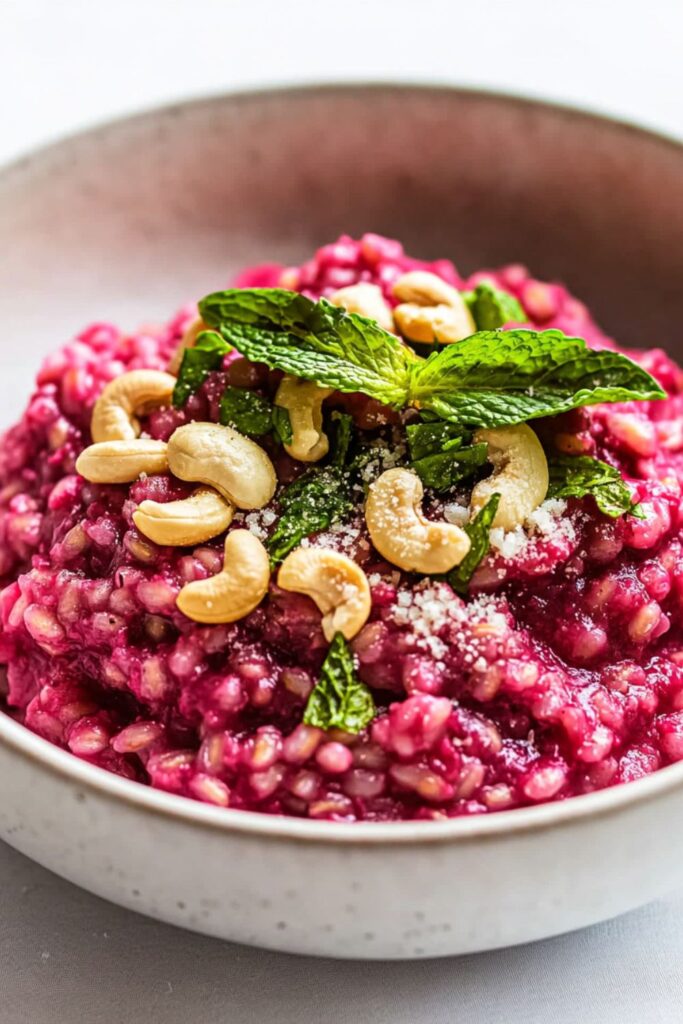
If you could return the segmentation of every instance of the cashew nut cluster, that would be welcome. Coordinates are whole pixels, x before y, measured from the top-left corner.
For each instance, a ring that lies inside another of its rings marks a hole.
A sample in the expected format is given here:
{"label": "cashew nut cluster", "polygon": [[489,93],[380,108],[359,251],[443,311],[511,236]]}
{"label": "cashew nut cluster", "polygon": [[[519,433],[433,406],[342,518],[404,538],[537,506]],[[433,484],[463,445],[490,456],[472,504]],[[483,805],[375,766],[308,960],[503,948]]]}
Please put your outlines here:
{"label": "cashew nut cluster", "polygon": [[135,416],[170,404],[176,379],[171,374],[155,370],[133,370],[114,379],[105,386],[94,406],[91,421],[91,433],[94,443],[121,440],[133,440],[140,435],[140,427]]}
{"label": "cashew nut cluster", "polygon": [[176,600],[177,606],[182,613],[194,621],[206,624],[231,623],[245,617],[257,607],[267,592],[270,579],[270,566],[268,554],[262,543],[248,530],[233,530],[226,538],[224,549],[224,565],[222,571],[207,579],[190,582],[182,588]]}
{"label": "cashew nut cluster", "polygon": [[488,447],[488,459],[493,465],[493,474],[475,485],[471,497],[471,509],[474,514],[485,506],[494,493],[500,493],[500,502],[492,525],[509,531],[524,523],[525,519],[544,501],[548,490],[549,476],[547,460],[542,447],[534,431],[526,423],[513,426],[479,430],[474,433],[473,443],[486,443]]}
{"label": "cashew nut cluster", "polygon": [[168,441],[168,463],[171,473],[184,481],[202,483],[214,488],[231,504],[241,509],[258,509],[268,504],[275,492],[277,480],[273,465],[266,452],[253,441],[230,427],[208,422],[193,422],[177,428]]}
{"label": "cashew nut cluster", "polygon": [[366,282],[362,282],[339,289],[329,299],[331,304],[345,309],[350,313],[355,313],[374,320],[386,331],[393,332],[395,329],[392,309],[386,301],[379,286]]}
{"label": "cashew nut cluster", "polygon": [[277,584],[284,590],[305,594],[313,600],[323,614],[322,629],[329,643],[339,631],[348,640],[355,636],[367,621],[371,607],[370,589],[365,572],[358,564],[345,555],[333,549],[325,548],[299,547],[286,557],[279,570]]}
{"label": "cashew nut cluster", "polygon": [[209,329],[205,322],[200,317],[192,322],[183,335],[169,363],[168,369],[171,374],[177,374],[182,362],[184,351],[195,346],[199,334],[203,331]]}
{"label": "cashew nut cluster", "polygon": [[209,488],[198,488],[189,498],[162,503],[149,499],[143,501],[133,513],[133,519],[138,531],[157,544],[167,546],[183,546],[200,544],[222,533],[231,523],[235,508],[215,491]]}
{"label": "cashew nut cluster", "polygon": [[292,440],[284,445],[285,449],[294,459],[304,462],[316,462],[323,458],[329,450],[329,441],[322,428],[322,402],[332,393],[331,389],[321,387],[313,382],[287,374],[281,379],[275,398],[275,405],[288,410],[292,431]]}
{"label": "cashew nut cluster", "polygon": [[132,440],[114,440],[95,443],[83,450],[77,459],[75,467],[78,473],[92,483],[105,484],[131,483],[144,474],[148,475],[166,472],[169,467],[166,443],[158,440],[136,438]]}
{"label": "cashew nut cluster", "polygon": [[393,288],[394,295],[401,302],[393,311],[395,323],[403,336],[414,342],[430,344],[436,341],[442,343],[454,343],[472,335],[477,330],[473,318],[460,292],[434,274],[426,271],[416,270],[407,273],[396,281]]}
{"label": "cashew nut cluster", "polygon": [[464,530],[454,524],[428,521],[422,513],[423,484],[415,472],[403,468],[395,468],[384,471],[370,487],[365,508],[365,516],[371,540],[375,548],[387,561],[403,570],[428,574],[445,573],[460,563],[470,549],[471,543]]}

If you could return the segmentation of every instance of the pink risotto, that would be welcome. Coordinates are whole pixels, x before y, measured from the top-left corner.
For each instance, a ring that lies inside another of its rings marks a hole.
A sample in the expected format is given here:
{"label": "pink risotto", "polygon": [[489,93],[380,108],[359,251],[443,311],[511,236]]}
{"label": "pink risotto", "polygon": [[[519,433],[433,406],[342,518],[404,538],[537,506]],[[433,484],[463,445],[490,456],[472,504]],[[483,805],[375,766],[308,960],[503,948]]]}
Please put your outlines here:
{"label": "pink risotto", "polygon": [[562,286],[536,280],[519,264],[462,277],[447,259],[428,263],[405,256],[401,243],[369,234],[325,245],[302,267],[261,266],[245,272],[230,290],[182,310],[168,325],[125,334],[109,323],[93,324],[45,360],[23,418],[5,434],[0,453],[0,660],[6,669],[0,689],[5,712],[78,758],[141,783],[221,807],[349,822],[432,819],[484,813],[559,800],[630,781],[683,758],[683,568],[681,494],[683,475],[683,374],[662,349],[626,353],[595,324],[586,308]]}

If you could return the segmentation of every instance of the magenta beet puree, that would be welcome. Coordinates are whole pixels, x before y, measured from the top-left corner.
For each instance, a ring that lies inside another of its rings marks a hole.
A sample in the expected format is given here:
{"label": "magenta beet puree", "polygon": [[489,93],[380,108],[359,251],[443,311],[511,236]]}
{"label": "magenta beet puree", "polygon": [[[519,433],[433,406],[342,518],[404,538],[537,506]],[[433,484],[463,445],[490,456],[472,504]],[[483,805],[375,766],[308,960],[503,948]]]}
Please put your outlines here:
{"label": "magenta beet puree", "polygon": [[[683,558],[680,541],[683,464],[683,375],[661,349],[630,354],[660,382],[668,399],[586,407],[534,425],[542,439],[569,455],[591,455],[620,470],[644,517],[602,515],[592,497],[546,500],[523,529],[491,531],[491,547],[462,598],[440,577],[419,577],[384,562],[369,542],[361,509],[304,543],[335,548],[357,560],[367,575],[373,600],[369,620],[350,642],[359,678],[370,688],[377,712],[370,725],[355,734],[303,724],[303,712],[328,649],[317,606],[307,597],[271,586],[267,598],[244,620],[212,626],[191,621],[175,605],[182,586],[221,571],[223,536],[192,547],[158,547],[136,529],[132,517],[141,501],[183,499],[193,488],[165,473],[128,484],[93,485],[75,473],[75,459],[89,443],[91,408],[106,382],[134,368],[164,369],[196,311],[187,308],[166,327],[125,335],[110,324],[95,324],[46,360],[22,420],[5,435],[0,456],[1,661],[6,665],[5,710],[35,732],[86,761],[152,786],[225,807],[346,821],[432,818],[483,813],[566,798],[635,779],[683,757]],[[423,267],[462,290],[487,280],[517,298],[531,327],[559,329],[599,348],[617,349],[564,287],[535,280],[521,265],[478,273],[464,282],[448,260],[425,264],[406,257],[400,243],[368,234],[358,242],[344,236],[300,268],[260,267],[241,275],[240,287],[288,287],[315,299],[361,281],[379,284],[393,306],[392,285],[407,270]],[[231,354],[182,409],[161,408],[143,419],[144,436],[166,441],[178,426],[191,420],[219,420],[219,401],[227,384],[255,389],[272,400],[281,374]],[[358,432],[388,430],[399,416],[364,395],[331,395],[329,406],[352,414]],[[278,518],[277,502],[261,510],[237,513],[232,525],[266,540]],[[462,523],[463,503],[450,494],[428,498],[429,518]],[[290,482],[301,469],[271,438],[263,441],[282,483]]]}

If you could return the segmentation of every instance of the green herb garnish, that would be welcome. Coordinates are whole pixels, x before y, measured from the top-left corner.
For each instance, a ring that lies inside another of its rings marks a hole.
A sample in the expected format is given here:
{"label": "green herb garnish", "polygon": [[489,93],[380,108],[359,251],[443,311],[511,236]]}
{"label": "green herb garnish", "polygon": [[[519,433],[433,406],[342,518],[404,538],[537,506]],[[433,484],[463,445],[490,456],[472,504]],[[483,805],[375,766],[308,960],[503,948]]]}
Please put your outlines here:
{"label": "green herb garnish", "polygon": [[461,481],[473,475],[480,466],[484,465],[487,459],[488,444],[482,443],[475,445],[471,445],[453,450],[447,450],[437,454],[429,455],[412,463],[410,467],[416,471],[425,486],[430,487],[438,493],[445,493]]}
{"label": "green herb garnish", "polygon": [[470,581],[477,567],[488,553],[490,548],[490,530],[497,511],[501,496],[497,493],[492,495],[488,502],[480,511],[472,522],[463,527],[471,542],[471,547],[464,559],[447,576],[448,581],[455,591],[463,596],[467,593]]}
{"label": "green herb garnish", "polygon": [[638,503],[633,500],[631,492],[618,469],[604,462],[588,456],[555,455],[549,458],[548,463],[550,478],[548,498],[579,498],[589,495],[593,497],[598,508],[602,513],[612,518],[617,518],[628,513],[642,519],[644,514]]}
{"label": "green herb garnish", "polygon": [[376,710],[371,691],[358,677],[354,667],[353,656],[342,634],[338,632],[333,639],[322,667],[319,680],[308,699],[303,718],[305,724],[326,730],[336,728],[355,735],[368,725],[375,716]]}
{"label": "green herb garnish", "polygon": [[173,393],[172,400],[174,407],[179,408],[183,407],[190,396],[198,390],[211,372],[221,367],[225,354],[231,350],[231,346],[215,331],[204,331],[199,334],[193,347],[184,350],[181,364]]}
{"label": "green herb garnish", "polygon": [[234,427],[239,432],[248,436],[257,437],[267,434],[273,428],[273,407],[268,399],[256,392],[243,388],[228,386],[221,397],[220,406],[220,423]]}
{"label": "green herb garnish", "polygon": [[431,421],[409,424],[406,428],[406,433],[411,459],[416,461],[431,455],[439,454],[445,450],[462,447],[469,436],[466,430],[456,424],[442,420],[429,420]]}
{"label": "green herb garnish", "polygon": [[590,350],[582,339],[567,337],[557,329],[538,333],[527,329],[480,331],[421,360],[392,335],[367,318],[345,312],[322,299],[316,303],[296,293],[278,289],[235,289],[207,296],[199,305],[204,320],[219,329],[225,340],[249,359],[344,392],[362,392],[396,408],[411,406],[435,412],[439,417],[466,426],[492,427],[513,424],[591,404],[666,397],[664,391],[649,374],[624,355],[608,350]]}
{"label": "green herb garnish", "polygon": [[399,407],[404,404],[408,390],[409,366],[413,360],[409,351],[395,336],[384,330],[374,321],[334,306],[325,300],[314,302],[300,294],[280,289],[234,289],[208,295],[200,304],[200,312],[205,321],[220,331],[225,340],[249,359],[344,392],[362,392],[386,404]]}
{"label": "green herb garnish", "polygon": [[328,527],[344,518],[355,507],[351,497],[353,470],[348,461],[351,441],[352,418],[345,414],[333,413],[332,422],[336,427],[332,439],[329,465],[312,467],[279,494],[280,514],[275,530],[265,543],[273,566],[281,562],[303,539]]}
{"label": "green herb garnish", "polygon": [[283,445],[291,443],[293,438],[293,432],[289,412],[288,410],[278,406],[274,406],[272,412],[272,420],[274,432],[279,440]]}
{"label": "green herb garnish", "polygon": [[487,461],[487,444],[470,445],[471,434],[455,424],[444,421],[432,421],[409,425],[406,430],[411,460],[411,468],[417,472],[425,486],[432,488],[438,493],[444,493],[463,480],[475,473],[478,468]]}
{"label": "green herb garnish", "polygon": [[474,319],[478,331],[494,330],[501,327],[506,323],[523,323],[527,321],[526,314],[517,299],[510,294],[497,288],[485,281],[476,286],[473,291],[463,293],[463,297]]}
{"label": "green herb garnish", "polygon": [[524,329],[479,332],[459,343],[450,345],[412,368],[409,400],[420,407],[434,411],[444,419],[471,426],[493,427],[519,423],[540,417],[556,415],[577,407],[600,403],[661,398],[666,394],[648,373],[622,354],[607,350],[590,350],[582,339],[568,337],[558,330],[539,332]]}

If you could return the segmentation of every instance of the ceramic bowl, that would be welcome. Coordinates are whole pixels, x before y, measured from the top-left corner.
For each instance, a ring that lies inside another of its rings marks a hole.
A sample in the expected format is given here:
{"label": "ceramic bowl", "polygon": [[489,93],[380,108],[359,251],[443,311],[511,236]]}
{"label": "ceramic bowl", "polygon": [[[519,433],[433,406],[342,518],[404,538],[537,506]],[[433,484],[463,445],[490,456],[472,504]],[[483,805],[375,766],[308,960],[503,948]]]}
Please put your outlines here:
{"label": "ceramic bowl", "polygon": [[[595,309],[598,319],[623,342],[676,349],[683,273],[683,150],[667,140],[584,114],[509,98],[447,89],[351,86],[234,95],[169,107],[90,131],[17,162],[0,174],[2,346],[0,350],[0,405],[5,422],[20,412],[40,358],[90,319],[112,319],[129,328],[167,316],[183,302],[224,284],[238,267],[265,260],[297,261],[334,235],[372,230],[402,238],[410,252],[426,257],[451,256],[464,271],[519,259],[542,277],[562,279]],[[8,843],[64,877],[110,900],[169,922],[220,937],[292,952],[362,958],[435,956],[495,948],[556,934],[607,918],[663,894],[683,879],[683,763],[629,785],[544,806],[445,822],[342,825],[222,810],[149,789],[92,767],[43,741],[0,713],[0,834]]]}

